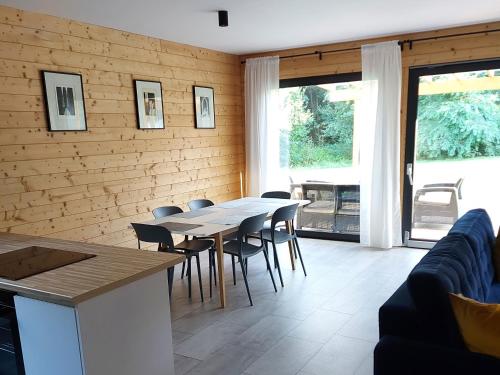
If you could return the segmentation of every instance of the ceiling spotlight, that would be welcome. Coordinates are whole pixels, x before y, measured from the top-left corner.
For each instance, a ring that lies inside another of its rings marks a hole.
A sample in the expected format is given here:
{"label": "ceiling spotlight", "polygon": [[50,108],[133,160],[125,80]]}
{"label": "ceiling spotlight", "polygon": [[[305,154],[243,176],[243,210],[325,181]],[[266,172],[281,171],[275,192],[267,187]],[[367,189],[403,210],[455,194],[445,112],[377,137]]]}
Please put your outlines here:
{"label": "ceiling spotlight", "polygon": [[227,27],[228,25],[228,11],[226,10],[219,10],[218,12],[219,26],[222,27]]}

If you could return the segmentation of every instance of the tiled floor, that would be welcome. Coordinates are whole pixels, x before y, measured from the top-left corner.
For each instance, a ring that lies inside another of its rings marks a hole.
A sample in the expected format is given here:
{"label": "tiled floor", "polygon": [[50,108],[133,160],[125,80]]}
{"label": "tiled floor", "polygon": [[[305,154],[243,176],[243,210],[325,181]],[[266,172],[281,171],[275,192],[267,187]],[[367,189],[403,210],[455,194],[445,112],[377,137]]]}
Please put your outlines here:
{"label": "tiled floor", "polygon": [[180,266],[176,270],[172,310],[176,374],[231,375],[274,375],[373,374],[373,349],[378,337],[377,313],[379,307],[403,281],[411,269],[425,254],[424,250],[403,248],[390,250],[370,249],[356,244],[323,240],[299,239],[308,273],[306,278],[300,268],[292,272],[286,245],[280,245],[279,250],[285,286],[281,288],[275,271],[278,293],[274,293],[270,278],[265,269],[264,257],[260,255],[249,260],[249,283],[255,306],[250,308],[241,274],[237,269],[237,285],[233,287],[230,266],[230,257],[226,255],[226,284],[228,307],[220,310],[216,288],[212,299],[208,299],[208,261],[206,253],[202,260],[203,283],[206,299],[203,305],[200,301],[196,273],[193,274],[193,297],[191,301],[187,299],[187,279],[180,280]]}

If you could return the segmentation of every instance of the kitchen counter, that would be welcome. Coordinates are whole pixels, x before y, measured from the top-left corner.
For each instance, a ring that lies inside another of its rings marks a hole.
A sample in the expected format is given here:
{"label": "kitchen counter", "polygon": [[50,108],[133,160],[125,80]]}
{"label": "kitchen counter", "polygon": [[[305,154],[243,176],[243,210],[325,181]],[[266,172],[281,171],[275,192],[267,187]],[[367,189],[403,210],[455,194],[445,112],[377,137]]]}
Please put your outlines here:
{"label": "kitchen counter", "polygon": [[73,251],[96,255],[96,257],[68,265],[15,281],[0,278],[0,289],[16,292],[28,297],[65,305],[72,306],[106,292],[182,262],[184,258],[182,255],[162,253],[144,250],[137,250],[113,246],[108,246],[22,235],[5,233],[0,233],[0,254],[25,247],[32,246],[42,246],[56,249]]}
{"label": "kitchen counter", "polygon": [[[12,292],[22,352],[16,348],[16,353],[22,353],[22,361],[26,375],[96,375],[107,374],[136,375],[141,373],[151,375],[174,375],[174,365],[167,269],[183,261],[184,256],[180,255],[91,244],[14,234],[0,233],[0,270],[2,275],[11,279],[0,278],[0,289]],[[67,264],[58,268],[51,268],[62,264]]]}
{"label": "kitchen counter", "polygon": [[182,262],[184,258],[182,255],[162,253],[144,250],[137,250],[126,248],[100,245],[7,233],[0,233],[0,254],[31,246],[39,246],[96,255],[95,257],[15,281],[0,278],[0,289],[12,291],[27,297],[68,306],[74,306],[82,302],[175,265]]}

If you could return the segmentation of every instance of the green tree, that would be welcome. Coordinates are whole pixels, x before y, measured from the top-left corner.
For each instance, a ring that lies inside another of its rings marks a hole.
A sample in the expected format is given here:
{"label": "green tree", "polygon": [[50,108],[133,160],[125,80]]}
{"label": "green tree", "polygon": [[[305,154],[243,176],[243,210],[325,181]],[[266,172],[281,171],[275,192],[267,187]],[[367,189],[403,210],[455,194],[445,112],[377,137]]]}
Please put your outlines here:
{"label": "green tree", "polygon": [[290,110],[290,119],[291,130],[289,134],[289,163],[291,167],[347,165],[351,163],[352,155],[353,116],[354,106],[353,101],[330,102],[328,95],[328,91],[318,86],[305,86],[291,92],[287,99]]}
{"label": "green tree", "polygon": [[468,158],[484,156],[500,156],[500,90],[488,91],[462,92],[419,96],[418,109],[417,158],[423,160],[454,158]]}

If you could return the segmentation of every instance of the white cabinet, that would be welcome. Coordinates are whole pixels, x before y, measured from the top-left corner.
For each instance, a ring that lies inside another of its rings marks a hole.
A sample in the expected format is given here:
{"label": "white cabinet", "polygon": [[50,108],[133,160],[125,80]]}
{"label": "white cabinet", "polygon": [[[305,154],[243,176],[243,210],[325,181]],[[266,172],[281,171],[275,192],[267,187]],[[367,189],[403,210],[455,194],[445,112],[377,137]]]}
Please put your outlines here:
{"label": "white cabinet", "polygon": [[19,296],[15,296],[15,302],[24,360],[27,375],[96,375],[109,374],[132,375],[142,374],[155,375],[174,375],[170,312],[166,270],[122,286],[78,304],[73,308]]}

